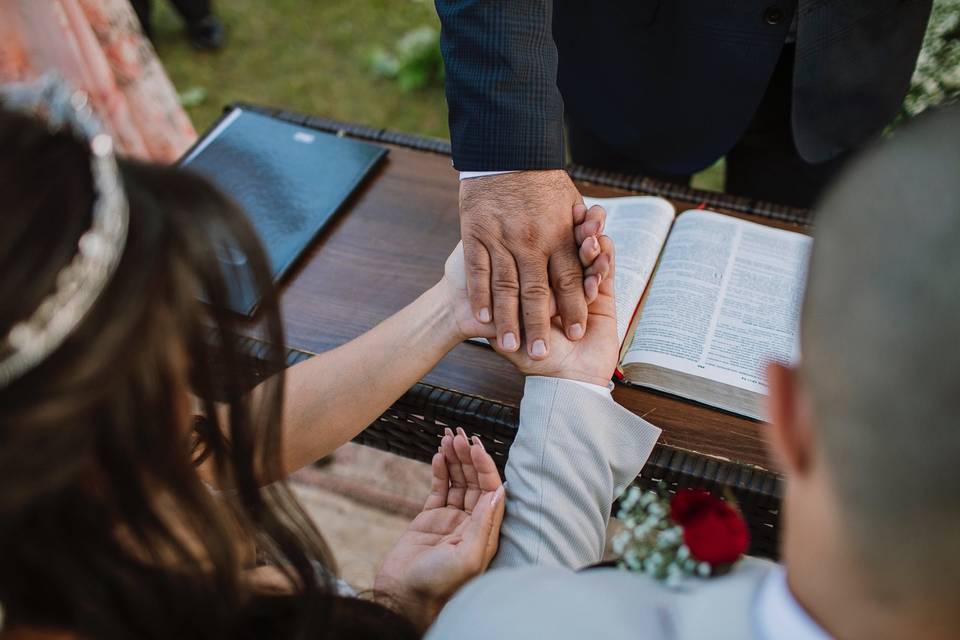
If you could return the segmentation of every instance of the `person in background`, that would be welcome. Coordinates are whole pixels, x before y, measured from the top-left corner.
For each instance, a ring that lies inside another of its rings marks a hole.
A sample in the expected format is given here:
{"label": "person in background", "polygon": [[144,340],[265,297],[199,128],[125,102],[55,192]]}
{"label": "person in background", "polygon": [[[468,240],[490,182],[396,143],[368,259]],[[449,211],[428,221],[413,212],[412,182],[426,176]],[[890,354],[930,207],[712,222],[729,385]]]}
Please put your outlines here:
{"label": "person in background", "polygon": [[61,76],[71,87],[85,91],[90,104],[121,154],[144,161],[174,163],[196,140],[197,134],[150,42],[145,38],[128,0],[2,0],[0,4],[0,84],[29,81],[48,74]]}
{"label": "person in background", "polygon": [[442,25],[441,39],[454,166],[461,172],[460,217],[473,311],[481,321],[494,323],[502,350],[525,348],[533,358],[546,358],[550,349],[549,296],[553,290],[568,338],[575,340],[584,335],[586,314],[568,211],[582,197],[565,170],[568,146],[573,162],[612,171],[646,175],[682,183],[726,154],[728,193],[808,208],[848,154],[879,134],[900,110],[920,49],[933,0],[738,0],[434,0]]}
{"label": "person in background", "polygon": [[[265,253],[241,210],[203,178],[174,167],[114,159],[109,137],[96,126],[82,94],[47,83],[6,89],[0,96],[0,297],[0,429],[0,639],[5,640],[64,638],[413,638],[423,630],[461,584],[484,569],[496,551],[504,501],[499,473],[479,439],[452,432],[437,440],[431,491],[423,509],[377,572],[375,600],[358,599],[336,580],[332,553],[283,480],[289,474],[351,440],[465,338],[490,334],[469,312],[461,246],[454,249],[441,280],[411,304],[355,340],[284,371],[282,323]],[[619,421],[635,428],[634,457],[648,456],[660,431],[615,405],[605,388],[613,369],[596,368],[588,336],[561,366],[541,370],[525,392],[522,430],[533,420],[557,423]],[[602,233],[603,210],[571,210],[580,242],[587,300],[610,298],[613,247]],[[225,310],[232,278],[251,282],[262,293],[257,328],[264,341],[263,368],[276,374],[260,383],[241,342],[242,320]],[[223,243],[243,251],[246,266],[226,266],[216,258]]]}
{"label": "person in background", "polygon": [[[912,125],[861,157],[831,190],[820,208],[801,325],[802,361],[798,366],[771,364],[766,372],[769,385],[769,443],[785,477],[780,565],[760,559],[742,559],[727,575],[711,579],[690,578],[673,589],[642,574],[609,568],[574,571],[600,561],[607,515],[617,490],[640,470],[643,459],[626,460],[616,444],[629,435],[612,422],[595,423],[585,435],[531,421],[514,442],[506,471],[509,491],[500,550],[487,574],[464,587],[441,613],[429,639],[484,640],[491,638],[640,638],[682,640],[821,640],[825,638],[943,640],[957,638],[960,624],[960,440],[958,395],[960,368],[960,108]],[[589,332],[614,334],[614,327],[591,321]],[[598,357],[616,363],[615,339]]]}
{"label": "person in background", "polygon": [[[188,41],[198,50],[212,51],[221,49],[224,45],[225,39],[225,30],[221,22],[213,11],[211,0],[169,0],[173,6],[182,18],[185,24]],[[148,38],[153,39],[152,14],[153,0],[130,0],[144,31]]]}

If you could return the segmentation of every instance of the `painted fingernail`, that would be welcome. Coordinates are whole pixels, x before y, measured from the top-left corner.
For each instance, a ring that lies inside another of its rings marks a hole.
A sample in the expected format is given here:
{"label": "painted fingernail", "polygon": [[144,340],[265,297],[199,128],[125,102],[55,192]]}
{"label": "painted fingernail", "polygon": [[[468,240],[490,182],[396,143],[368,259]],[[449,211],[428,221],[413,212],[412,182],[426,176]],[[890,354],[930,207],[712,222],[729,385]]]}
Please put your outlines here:
{"label": "painted fingernail", "polygon": [[583,326],[579,323],[575,323],[569,327],[568,332],[570,338],[577,340],[583,336]]}
{"label": "painted fingernail", "polygon": [[506,350],[511,351],[515,350],[517,347],[517,343],[516,336],[512,332],[508,332],[502,336],[501,341],[501,347]]}
{"label": "painted fingernail", "polygon": [[492,318],[489,308],[482,308],[479,313],[479,320],[483,323],[490,323]]}
{"label": "painted fingernail", "polygon": [[545,342],[541,339],[537,339],[533,344],[531,350],[531,354],[536,357],[541,357],[547,355],[547,350]]}

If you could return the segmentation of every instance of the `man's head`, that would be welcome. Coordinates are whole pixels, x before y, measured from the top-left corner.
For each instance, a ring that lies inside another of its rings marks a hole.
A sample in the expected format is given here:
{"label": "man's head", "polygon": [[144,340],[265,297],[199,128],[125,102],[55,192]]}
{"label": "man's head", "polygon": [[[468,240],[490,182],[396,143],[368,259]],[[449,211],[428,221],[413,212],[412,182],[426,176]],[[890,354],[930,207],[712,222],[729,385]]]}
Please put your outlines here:
{"label": "man's head", "polygon": [[[819,546],[848,551],[849,564],[873,599],[896,606],[918,598],[956,597],[960,588],[960,109],[918,122],[862,156],[842,177],[819,208],[809,279],[802,317],[802,363],[796,372],[778,365],[769,370],[773,443],[787,476],[785,557],[788,564]],[[817,571],[842,571],[841,567],[825,566]]]}

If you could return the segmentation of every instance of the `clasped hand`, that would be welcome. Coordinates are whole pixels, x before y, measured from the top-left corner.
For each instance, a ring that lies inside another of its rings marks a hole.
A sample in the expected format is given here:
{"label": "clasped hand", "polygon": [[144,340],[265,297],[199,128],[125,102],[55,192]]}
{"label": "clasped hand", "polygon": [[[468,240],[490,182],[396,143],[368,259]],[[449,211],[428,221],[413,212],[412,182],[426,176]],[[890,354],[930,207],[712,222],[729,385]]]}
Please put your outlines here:
{"label": "clasped hand", "polygon": [[585,334],[589,320],[583,285],[583,274],[578,258],[568,214],[574,206],[584,204],[579,192],[564,169],[515,172],[463,180],[460,184],[460,219],[471,311],[479,321],[494,324],[499,349],[514,352],[520,347],[522,330],[527,353],[533,359],[546,359],[552,347],[555,326],[570,340],[580,340]]}

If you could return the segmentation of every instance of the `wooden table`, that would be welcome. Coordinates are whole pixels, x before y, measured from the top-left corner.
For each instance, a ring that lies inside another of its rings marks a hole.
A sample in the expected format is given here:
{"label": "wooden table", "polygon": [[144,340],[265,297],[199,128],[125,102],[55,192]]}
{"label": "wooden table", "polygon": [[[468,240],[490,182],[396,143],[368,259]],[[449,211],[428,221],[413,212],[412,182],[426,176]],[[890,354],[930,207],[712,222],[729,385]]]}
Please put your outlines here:
{"label": "wooden table", "polygon": [[[246,105],[241,105],[323,130],[336,130],[358,138],[388,143],[389,155],[281,285],[281,302],[291,363],[343,344],[398,311],[440,278],[445,259],[458,241],[458,180],[445,143]],[[640,479],[648,486],[662,481],[671,486],[697,486],[734,492],[752,527],[754,552],[774,557],[781,481],[765,447],[766,425],[650,391],[617,385],[615,400],[663,429],[663,436]],[[480,435],[503,464],[515,431],[524,381],[515,369],[486,347],[465,343],[455,348],[428,376],[357,440],[428,461],[444,425],[455,424]],[[804,229],[805,212],[637,179],[578,169],[572,172],[585,196],[616,196],[655,191],[668,195],[680,212],[712,199],[710,208],[786,228]]]}

